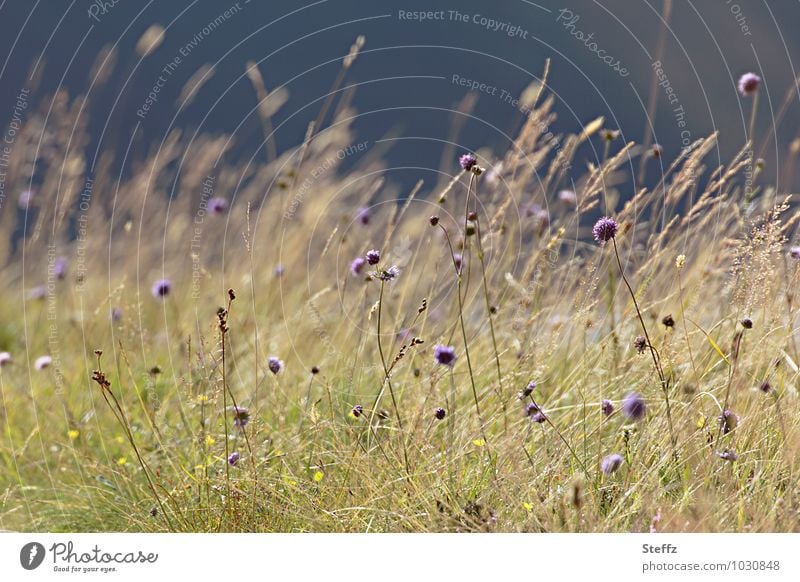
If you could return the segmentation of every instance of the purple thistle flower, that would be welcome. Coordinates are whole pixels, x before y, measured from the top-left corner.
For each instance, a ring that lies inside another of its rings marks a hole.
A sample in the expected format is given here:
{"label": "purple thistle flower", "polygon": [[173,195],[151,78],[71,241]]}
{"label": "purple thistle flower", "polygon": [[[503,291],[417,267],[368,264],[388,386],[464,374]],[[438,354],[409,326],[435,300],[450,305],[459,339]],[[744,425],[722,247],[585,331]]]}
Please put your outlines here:
{"label": "purple thistle flower", "polygon": [[739,416],[734,413],[730,410],[725,410],[718,418],[718,422],[722,430],[722,433],[725,435],[737,428],[740,420]]}
{"label": "purple thistle flower", "polygon": [[647,339],[643,336],[637,336],[634,340],[633,344],[635,348],[639,354],[643,354],[647,346]]}
{"label": "purple thistle flower", "polygon": [[444,408],[439,407],[434,410],[434,417],[439,420],[443,420],[446,416],[446,412]]}
{"label": "purple thistle flower", "polygon": [[529,397],[533,392],[536,387],[536,381],[530,381],[524,389],[519,393],[518,398],[519,400],[523,400],[525,398]]}
{"label": "purple thistle flower", "polygon": [[356,214],[356,220],[361,224],[365,226],[369,224],[370,220],[370,213],[368,208],[360,208]]}
{"label": "purple thistle flower", "polygon": [[66,277],[68,268],[68,259],[65,257],[59,257],[54,261],[52,270],[53,274],[57,279],[62,280]]}
{"label": "purple thistle flower", "polygon": [[388,269],[384,269],[380,270],[376,273],[377,278],[383,281],[387,282],[392,280],[399,276],[400,272],[399,268],[395,265],[391,265]]}
{"label": "purple thistle flower", "polygon": [[772,391],[772,387],[769,381],[767,380],[763,380],[759,386],[759,389],[761,392],[766,394]]}
{"label": "purple thistle flower", "polygon": [[623,414],[631,420],[638,421],[644,417],[646,413],[646,403],[643,397],[638,392],[632,392],[625,396],[622,405]]}
{"label": "purple thistle flower", "polygon": [[110,311],[109,318],[110,316],[111,321],[116,322],[118,322],[122,317],[123,313],[121,308],[117,307],[113,307]]}
{"label": "purple thistle flower", "polygon": [[212,197],[208,202],[208,209],[211,214],[219,215],[224,213],[228,210],[229,206],[228,202],[225,198],[217,197]]}
{"label": "purple thistle flower", "polygon": [[444,366],[453,367],[457,358],[454,347],[437,344],[434,348],[434,358],[436,362]]}
{"label": "purple thistle flower", "polygon": [[790,248],[789,253],[792,259],[799,261],[800,261],[800,246],[794,246]]}
{"label": "purple thistle flower", "polygon": [[614,238],[618,230],[618,223],[613,218],[607,217],[603,217],[597,221],[592,230],[593,236],[598,244],[603,244]]}
{"label": "purple thistle flower", "polygon": [[352,415],[356,418],[359,418],[363,413],[363,406],[359,404],[358,404],[354,406],[353,407],[351,411]]}
{"label": "purple thistle flower", "polygon": [[540,424],[544,423],[547,419],[544,413],[540,410],[538,410],[538,411],[531,415],[530,417],[531,421]]}
{"label": "purple thistle flower", "polygon": [[43,370],[47,368],[51,365],[53,361],[51,356],[47,355],[44,355],[37,358],[34,363],[34,368],[39,371]]}
{"label": "purple thistle flower", "polygon": [[602,413],[606,418],[612,415],[614,411],[614,406],[612,402],[607,399],[603,399],[601,406]]}
{"label": "purple thistle flower", "polygon": [[243,428],[247,425],[250,419],[250,416],[248,408],[236,406],[231,406],[230,409],[233,414],[233,424],[238,427]]}
{"label": "purple thistle flower", "polygon": [[737,453],[733,450],[726,449],[721,452],[716,453],[718,456],[725,461],[734,462],[739,459]]}
{"label": "purple thistle flower", "polygon": [[45,298],[47,293],[45,286],[38,286],[33,288],[29,291],[27,295],[29,300],[40,300]]}
{"label": "purple thistle flower", "polygon": [[454,265],[455,265],[457,272],[461,273],[461,270],[463,262],[463,255],[459,253],[455,253],[453,256]]}
{"label": "purple thistle flower", "polygon": [[540,412],[540,409],[538,405],[533,402],[528,402],[525,408],[525,410],[526,416],[531,417],[535,415],[536,413]]}
{"label": "purple thistle flower", "polygon": [[282,370],[285,363],[276,356],[272,356],[268,358],[268,368],[273,374],[278,375]]}
{"label": "purple thistle flower", "polygon": [[751,318],[747,317],[744,317],[740,322],[745,329],[752,329],[753,325],[753,322]]}
{"label": "purple thistle flower", "polygon": [[172,284],[170,280],[166,279],[160,279],[155,282],[151,288],[151,292],[154,298],[159,299],[163,299],[169,295],[172,288]]}
{"label": "purple thistle flower", "polygon": [[235,466],[238,462],[240,458],[240,453],[236,451],[234,451],[229,455],[228,460],[228,464],[231,466]]}
{"label": "purple thistle flower", "polygon": [[741,76],[738,82],[738,89],[741,95],[745,97],[749,97],[756,93],[761,83],[761,78],[754,73],[748,72]]}
{"label": "purple thistle flower", "polygon": [[373,249],[366,253],[365,257],[369,265],[377,265],[380,261],[381,256],[379,251]]}
{"label": "purple thistle flower", "polygon": [[618,454],[614,453],[603,458],[601,462],[601,469],[604,474],[609,475],[613,473],[618,470],[621,466],[624,460],[622,456]]}
{"label": "purple thistle flower", "polygon": [[277,265],[274,270],[274,276],[277,278],[282,278],[285,273],[285,267],[282,265]]}
{"label": "purple thistle flower", "polygon": [[350,271],[353,276],[358,276],[361,274],[365,264],[366,264],[366,259],[362,257],[357,257],[350,263]]}
{"label": "purple thistle flower", "polygon": [[460,165],[464,171],[471,171],[477,163],[477,157],[471,153],[460,155],[459,162]]}
{"label": "purple thistle flower", "polygon": [[12,362],[12,358],[9,352],[0,352],[0,367],[3,367]]}

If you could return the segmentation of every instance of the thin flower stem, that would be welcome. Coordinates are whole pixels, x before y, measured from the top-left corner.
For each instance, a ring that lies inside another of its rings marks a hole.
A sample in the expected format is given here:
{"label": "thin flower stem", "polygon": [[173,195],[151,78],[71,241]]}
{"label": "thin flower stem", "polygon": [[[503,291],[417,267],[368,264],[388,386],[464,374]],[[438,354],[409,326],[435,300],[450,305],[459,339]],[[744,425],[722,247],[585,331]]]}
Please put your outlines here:
{"label": "thin flower stem", "polygon": [[674,430],[671,412],[671,407],[669,397],[669,384],[664,373],[658,354],[651,341],[634,292],[626,276],[620,260],[616,239],[612,237],[614,253],[622,278],[630,294],[648,346],[653,360],[654,365],[660,380],[665,399],[667,416],[673,450],[673,455],[676,460],[678,458],[677,447],[677,441]]}

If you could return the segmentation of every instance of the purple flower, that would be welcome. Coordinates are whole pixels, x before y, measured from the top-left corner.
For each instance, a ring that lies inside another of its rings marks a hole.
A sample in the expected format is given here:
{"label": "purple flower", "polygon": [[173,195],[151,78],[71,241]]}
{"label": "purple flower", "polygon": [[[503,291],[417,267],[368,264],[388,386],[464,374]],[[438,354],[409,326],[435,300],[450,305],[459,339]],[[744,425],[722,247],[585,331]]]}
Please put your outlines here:
{"label": "purple flower", "polygon": [[457,272],[461,272],[462,265],[463,261],[463,257],[461,253],[456,253],[453,255],[453,259]]}
{"label": "purple flower", "polygon": [[601,405],[601,409],[604,416],[608,417],[612,415],[614,411],[614,406],[612,402],[608,399],[604,399]]}
{"label": "purple flower", "polygon": [[644,417],[646,413],[646,404],[644,398],[638,392],[632,392],[625,396],[622,405],[623,414],[631,420],[638,421]]}
{"label": "purple flower", "polygon": [[38,286],[31,289],[28,293],[28,299],[33,300],[40,300],[45,298],[47,293],[45,286]]}
{"label": "purple flower", "polygon": [[540,410],[530,415],[530,417],[531,421],[540,424],[544,423],[547,419],[544,413]]}
{"label": "purple flower", "polygon": [[531,395],[536,387],[536,381],[530,381],[524,389],[519,393],[518,398],[519,400],[523,400]]}
{"label": "purple flower", "polygon": [[113,307],[110,311],[109,316],[112,321],[115,322],[119,321],[122,317],[123,313],[121,308],[117,307]]}
{"label": "purple flower", "polygon": [[245,427],[248,423],[250,419],[250,415],[248,409],[244,407],[233,406],[229,408],[233,414],[233,421],[234,425],[241,428]]}
{"label": "purple flower", "polygon": [[439,407],[434,410],[434,417],[439,420],[443,420],[446,416],[446,412],[444,408]]}
{"label": "purple flower", "polygon": [[152,287],[151,292],[154,298],[159,299],[163,299],[169,295],[171,291],[172,287],[171,281],[167,279],[160,279],[155,282]]}
{"label": "purple flower", "polygon": [[603,458],[601,462],[601,469],[604,474],[608,475],[613,473],[619,469],[622,464],[624,460],[622,456],[618,454],[614,453]]}
{"label": "purple flower", "polygon": [[639,354],[643,354],[647,346],[647,339],[643,336],[637,336],[634,340],[633,344],[635,348]]}
{"label": "purple flower", "polygon": [[446,366],[453,367],[457,358],[454,347],[437,344],[434,348],[434,359],[440,364]]}
{"label": "purple flower", "polygon": [[30,190],[26,190],[19,195],[18,202],[19,207],[24,210],[28,209],[34,197],[34,192]]}
{"label": "purple flower", "polygon": [[283,265],[277,265],[274,270],[274,274],[276,278],[282,278],[285,272],[285,269]]}
{"label": "purple flower", "polygon": [[757,92],[761,82],[761,78],[756,74],[748,72],[741,76],[738,82],[738,89],[741,95],[745,97],[751,96]]}
{"label": "purple flower", "polygon": [[464,171],[471,171],[477,163],[477,157],[471,153],[460,155],[459,162],[460,165]]}
{"label": "purple flower", "polygon": [[598,220],[594,226],[592,232],[594,238],[598,244],[603,244],[614,238],[618,230],[618,223],[613,218],[607,217],[603,217]]}
{"label": "purple flower", "polygon": [[745,329],[752,329],[753,325],[753,322],[751,318],[747,317],[744,317],[740,322]]}
{"label": "purple flower", "polygon": [[542,412],[537,404],[533,402],[530,402],[526,405],[525,410],[526,416],[531,417],[535,416],[537,413]]}
{"label": "purple flower", "polygon": [[392,280],[399,276],[400,272],[399,268],[395,265],[391,265],[388,269],[382,269],[377,272],[376,275],[381,281],[385,281],[387,282]]}
{"label": "purple flower", "polygon": [[800,246],[793,246],[792,248],[791,246],[789,253],[792,259],[799,261],[800,261]]}
{"label": "purple flower", "polygon": [[351,274],[355,276],[359,276],[362,272],[363,268],[366,263],[366,259],[362,257],[357,257],[350,263],[350,270]]}
{"label": "purple flower", "polygon": [[718,422],[722,430],[723,434],[727,434],[732,431],[738,426],[739,422],[739,416],[734,413],[730,410],[725,410],[718,418]]}
{"label": "purple flower", "polygon": [[12,358],[9,352],[0,352],[0,367],[3,367],[12,362]]}
{"label": "purple flower", "polygon": [[276,375],[281,372],[285,363],[277,357],[272,356],[268,358],[268,368],[272,373]]}
{"label": "purple flower", "polygon": [[51,356],[47,355],[44,355],[39,357],[35,360],[34,365],[35,369],[40,371],[46,369],[51,365],[53,361]]}
{"label": "purple flower", "polygon": [[57,279],[62,280],[66,277],[68,268],[68,259],[65,257],[57,257],[54,262],[52,270],[53,274]]}
{"label": "purple flower", "polygon": [[[763,380],[759,386],[759,390],[764,393],[766,394],[772,391],[772,387],[768,380]],[[1,358],[2,354],[0,354]]]}
{"label": "purple flower", "polygon": [[219,215],[224,213],[228,210],[229,206],[228,202],[225,198],[217,197],[212,197],[208,202],[208,209],[211,214]]}
{"label": "purple flower", "polygon": [[359,404],[358,404],[354,406],[353,407],[351,411],[353,416],[356,418],[360,417],[363,413],[363,406]]}
{"label": "purple flower", "polygon": [[717,455],[722,459],[726,461],[733,462],[738,460],[738,456],[735,450],[726,449],[721,452],[718,452]]}
{"label": "purple flower", "polygon": [[575,192],[571,190],[563,190],[558,193],[558,200],[565,204],[569,206],[573,206],[577,205],[577,196]]}
{"label": "purple flower", "polygon": [[374,249],[367,252],[365,256],[367,261],[371,265],[377,265],[380,261],[381,256],[379,251]]}
{"label": "purple flower", "polygon": [[228,460],[228,464],[232,466],[235,466],[238,462],[240,458],[240,453],[236,451],[234,451],[229,455]]}
{"label": "purple flower", "polygon": [[370,218],[369,208],[360,208],[356,214],[356,220],[361,224],[365,226],[369,224]]}

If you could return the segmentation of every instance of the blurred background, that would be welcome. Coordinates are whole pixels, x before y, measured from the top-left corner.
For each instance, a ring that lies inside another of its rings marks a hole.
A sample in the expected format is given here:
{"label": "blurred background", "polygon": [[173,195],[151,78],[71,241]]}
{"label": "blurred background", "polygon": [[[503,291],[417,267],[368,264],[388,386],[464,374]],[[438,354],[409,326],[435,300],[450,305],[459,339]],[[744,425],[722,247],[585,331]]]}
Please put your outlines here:
{"label": "blurred background", "polygon": [[[341,69],[341,59],[359,34],[367,40],[344,85],[358,85],[352,102],[360,117],[355,123],[359,142],[397,136],[387,156],[396,184],[413,184],[421,168],[442,168],[447,138],[457,142],[457,148],[504,153],[525,117],[514,101],[541,75],[547,58],[552,60],[547,86],[557,99],[554,133],[572,132],[600,115],[608,128],[620,128],[626,140],[646,141],[655,62],[661,61],[665,85],[655,88],[656,108],[651,127],[667,161],[673,159],[684,144],[720,130],[719,160],[725,160],[745,142],[752,101],[738,95],[735,82],[743,72],[754,71],[764,79],[758,112],[757,151],[766,161],[764,180],[791,189],[789,144],[798,136],[798,93],[794,87],[799,38],[794,29],[800,18],[800,3],[754,1],[674,2],[665,14],[662,0],[573,0],[566,4],[549,0],[451,1],[240,0],[148,1],[118,0],[16,1],[0,6],[0,50],[4,56],[0,73],[0,114],[6,123],[13,118],[20,91],[30,91],[27,102],[31,107],[63,86],[71,96],[88,95],[92,101],[80,117],[89,125],[94,143],[86,144],[90,160],[99,149],[119,151],[119,165],[132,165],[142,149],[162,141],[170,129],[234,134],[234,145],[228,155],[260,157],[265,136],[256,111],[257,97],[245,72],[247,61],[257,62],[268,90],[288,89],[289,101],[273,119],[277,150],[298,146]],[[118,49],[108,82],[92,85],[98,53],[112,46]],[[135,49],[142,35],[155,23],[166,29],[161,43],[145,57]],[[204,80],[190,104],[178,107],[182,89],[195,74]],[[156,85],[159,97],[144,114],[138,114]],[[473,94],[468,116],[452,115]],[[593,160],[599,154],[588,145],[577,159]],[[661,49],[662,14],[670,18]],[[461,78],[486,86],[470,91]],[[415,11],[434,12],[433,18],[417,19]],[[778,120],[778,113],[788,97],[787,113]],[[462,124],[454,134],[454,118]]]}

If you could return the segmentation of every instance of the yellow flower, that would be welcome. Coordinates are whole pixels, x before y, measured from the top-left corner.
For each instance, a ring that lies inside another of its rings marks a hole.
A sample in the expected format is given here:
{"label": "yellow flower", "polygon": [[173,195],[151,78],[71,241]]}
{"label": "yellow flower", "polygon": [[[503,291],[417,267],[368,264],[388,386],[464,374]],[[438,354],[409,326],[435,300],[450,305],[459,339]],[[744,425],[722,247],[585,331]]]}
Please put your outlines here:
{"label": "yellow flower", "polygon": [[208,396],[203,394],[204,395],[199,395],[197,396],[197,400],[199,403],[203,403],[208,402],[209,398]]}
{"label": "yellow flower", "polygon": [[473,440],[473,445],[475,445],[477,447],[483,447],[485,444],[485,440],[481,438]]}
{"label": "yellow flower", "polygon": [[686,258],[685,255],[681,254],[676,259],[676,268],[680,270],[684,267]]}
{"label": "yellow flower", "polygon": [[523,506],[524,508],[527,512],[531,512],[533,508],[533,505],[529,502],[523,502]]}
{"label": "yellow flower", "polygon": [[75,429],[71,429],[73,430],[69,430],[67,434],[69,439],[72,440],[76,440],[80,435],[80,431],[79,431]]}
{"label": "yellow flower", "polygon": [[118,458],[116,462],[118,466],[123,466],[127,464],[127,459],[125,456],[121,456],[123,457]]}
{"label": "yellow flower", "polygon": [[321,471],[316,471],[313,477],[314,481],[318,483],[322,481],[324,477],[324,473]]}
{"label": "yellow flower", "polygon": [[215,439],[209,435],[206,435],[205,442],[206,446],[208,447],[212,446],[215,442]]}

